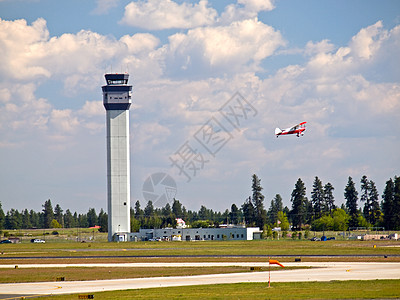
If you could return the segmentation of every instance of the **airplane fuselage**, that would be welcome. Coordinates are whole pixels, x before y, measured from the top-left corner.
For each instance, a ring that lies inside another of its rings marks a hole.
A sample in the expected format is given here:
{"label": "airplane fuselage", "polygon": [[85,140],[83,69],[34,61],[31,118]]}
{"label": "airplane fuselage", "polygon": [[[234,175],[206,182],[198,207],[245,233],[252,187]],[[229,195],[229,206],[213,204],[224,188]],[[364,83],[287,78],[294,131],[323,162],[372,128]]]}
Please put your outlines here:
{"label": "airplane fuselage", "polygon": [[281,130],[282,129],[277,128],[275,129],[275,133],[276,137],[279,137],[281,135],[286,135],[295,134],[299,137],[304,135],[304,131],[306,130],[305,126],[306,122],[303,122],[299,124],[289,128]]}

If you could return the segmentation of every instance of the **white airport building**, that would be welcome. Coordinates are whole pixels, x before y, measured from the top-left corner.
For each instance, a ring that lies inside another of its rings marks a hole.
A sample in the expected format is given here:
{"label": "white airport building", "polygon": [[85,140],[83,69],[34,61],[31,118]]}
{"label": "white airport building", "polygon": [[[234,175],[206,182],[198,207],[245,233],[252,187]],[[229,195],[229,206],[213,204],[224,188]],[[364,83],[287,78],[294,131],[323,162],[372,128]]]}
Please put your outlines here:
{"label": "white airport building", "polygon": [[132,241],[146,241],[148,240],[153,241],[157,240],[174,241],[192,241],[215,240],[249,240],[260,239],[262,231],[257,227],[231,226],[215,228],[172,228],[150,229],[140,229],[139,232],[128,233],[127,240]]}

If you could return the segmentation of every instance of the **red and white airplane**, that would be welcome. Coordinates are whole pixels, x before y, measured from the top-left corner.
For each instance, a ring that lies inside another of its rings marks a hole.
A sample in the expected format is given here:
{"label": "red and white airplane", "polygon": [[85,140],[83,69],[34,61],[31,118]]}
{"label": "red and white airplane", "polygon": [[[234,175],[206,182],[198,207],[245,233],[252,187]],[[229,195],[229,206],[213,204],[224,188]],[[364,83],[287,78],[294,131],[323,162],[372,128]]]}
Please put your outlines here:
{"label": "red and white airplane", "polygon": [[276,137],[279,137],[280,135],[297,134],[298,138],[301,134],[302,137],[304,135],[304,131],[306,130],[305,124],[308,122],[301,122],[301,123],[289,128],[281,130],[282,129],[277,128],[275,129],[275,133]]}

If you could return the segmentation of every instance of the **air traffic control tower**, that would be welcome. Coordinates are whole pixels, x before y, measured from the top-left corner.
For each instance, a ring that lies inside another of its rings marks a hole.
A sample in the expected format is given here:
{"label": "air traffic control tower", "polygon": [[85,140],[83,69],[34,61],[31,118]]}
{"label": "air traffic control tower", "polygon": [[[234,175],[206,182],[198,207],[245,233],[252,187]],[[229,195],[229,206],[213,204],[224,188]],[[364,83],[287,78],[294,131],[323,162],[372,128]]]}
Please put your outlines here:
{"label": "air traffic control tower", "polygon": [[102,86],[103,96],[103,103],[106,110],[107,136],[107,166],[108,210],[108,241],[126,241],[130,232],[130,161],[129,128],[129,110],[131,103],[131,96],[132,86],[128,84],[129,74],[105,74],[107,85]]}

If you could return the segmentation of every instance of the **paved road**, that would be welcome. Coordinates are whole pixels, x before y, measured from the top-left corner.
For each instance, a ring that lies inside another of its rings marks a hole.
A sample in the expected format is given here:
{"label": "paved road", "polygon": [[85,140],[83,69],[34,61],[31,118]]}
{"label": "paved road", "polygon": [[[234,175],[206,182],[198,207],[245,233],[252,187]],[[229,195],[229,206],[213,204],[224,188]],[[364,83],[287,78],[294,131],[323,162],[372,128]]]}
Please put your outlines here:
{"label": "paved road", "polygon": [[[73,281],[0,284],[0,295],[17,295],[21,296],[83,293],[91,293],[105,291],[147,288],[179,286],[216,284],[250,282],[267,282],[268,278],[268,272],[253,272],[249,273],[219,274],[212,275],[184,276],[130,279],[101,280],[95,281]],[[349,280],[400,279],[400,263],[379,263],[375,262],[369,263],[345,262],[324,263],[314,262],[303,262],[299,263],[285,263],[286,266],[291,266],[316,267],[312,269],[278,270],[271,273],[271,282],[279,282],[314,281]],[[84,266],[91,267],[97,266],[99,267],[108,266],[122,267],[153,267],[157,266],[164,267],[168,266],[173,267],[194,266],[198,267],[205,266],[266,266],[266,263],[177,263],[137,264],[134,263],[130,264],[87,264]],[[19,265],[19,267],[29,267],[29,265]],[[30,267],[38,267],[38,265],[31,265]],[[53,265],[53,267],[60,267],[60,265]]]}

